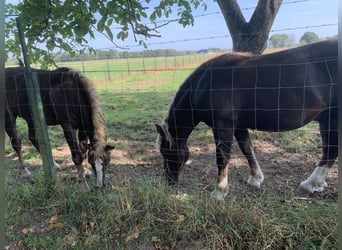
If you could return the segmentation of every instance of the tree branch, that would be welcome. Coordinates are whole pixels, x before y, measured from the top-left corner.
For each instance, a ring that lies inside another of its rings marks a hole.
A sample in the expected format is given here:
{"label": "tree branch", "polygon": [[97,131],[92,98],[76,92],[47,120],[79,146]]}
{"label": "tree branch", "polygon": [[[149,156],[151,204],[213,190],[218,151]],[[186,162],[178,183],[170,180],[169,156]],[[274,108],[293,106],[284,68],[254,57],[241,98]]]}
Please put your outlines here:
{"label": "tree branch", "polygon": [[246,21],[236,0],[218,0],[218,2],[233,40],[233,50],[236,51],[251,52],[256,54],[260,54],[265,50],[269,32],[283,0],[259,0],[254,12],[249,22]]}
{"label": "tree branch", "polygon": [[240,32],[239,28],[247,23],[236,0],[217,0],[219,6],[223,15],[228,28],[231,34],[235,34]]}

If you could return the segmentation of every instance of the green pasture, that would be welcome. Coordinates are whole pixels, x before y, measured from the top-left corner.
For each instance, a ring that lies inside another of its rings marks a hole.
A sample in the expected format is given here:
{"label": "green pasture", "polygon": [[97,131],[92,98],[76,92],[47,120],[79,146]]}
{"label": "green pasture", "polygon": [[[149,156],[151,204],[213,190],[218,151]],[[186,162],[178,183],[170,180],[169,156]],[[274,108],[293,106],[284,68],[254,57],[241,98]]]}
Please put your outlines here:
{"label": "green pasture", "polygon": [[[75,181],[70,170],[58,171],[56,190],[46,190],[44,183],[44,177],[39,156],[26,139],[26,124],[19,120],[18,129],[23,138],[24,156],[30,168],[36,175],[36,181],[33,185],[19,179],[18,164],[8,141],[6,143],[6,246],[10,249],[170,249],[337,249],[337,201],[318,196],[299,196],[293,188],[281,193],[268,184],[258,191],[239,184],[237,180],[232,179],[231,184],[236,186],[223,203],[210,199],[210,194],[216,179],[202,181],[197,175],[190,183],[183,183],[181,188],[174,188],[164,185],[161,166],[155,166],[158,155],[155,149],[156,130],[154,125],[166,114],[169,105],[181,83],[200,63],[207,59],[208,55],[192,57],[161,58],[129,59],[129,65],[126,59],[102,61],[65,63],[58,66],[68,66],[84,71],[85,75],[93,80],[99,93],[108,124],[109,142],[116,145],[109,170],[107,187],[102,190],[97,189],[92,180],[88,180],[92,190],[87,193],[82,192],[79,183]],[[316,146],[320,143],[316,124],[311,124],[305,129],[289,133],[272,133],[252,132],[253,140],[280,144],[285,152],[312,154],[320,154]],[[211,131],[205,125],[200,125],[190,137],[189,144],[204,145],[212,143]],[[49,134],[54,156],[58,153],[60,145],[66,145],[61,128],[49,128]],[[126,154],[127,162],[119,163],[119,151]],[[72,169],[71,159],[68,155],[63,161]],[[199,171],[193,166],[188,171]],[[213,158],[207,162],[216,162]]]}
{"label": "green pasture", "polygon": [[124,82],[133,76],[144,74],[149,75],[157,72],[173,70],[179,68],[183,69],[187,67],[191,69],[198,64],[198,62],[208,59],[214,56],[211,54],[192,54],[192,55],[146,58],[135,58],[115,59],[91,61],[84,61],[72,62],[58,63],[59,67],[65,66],[77,69],[85,73],[90,78],[95,81],[107,81],[116,83],[117,81]]}

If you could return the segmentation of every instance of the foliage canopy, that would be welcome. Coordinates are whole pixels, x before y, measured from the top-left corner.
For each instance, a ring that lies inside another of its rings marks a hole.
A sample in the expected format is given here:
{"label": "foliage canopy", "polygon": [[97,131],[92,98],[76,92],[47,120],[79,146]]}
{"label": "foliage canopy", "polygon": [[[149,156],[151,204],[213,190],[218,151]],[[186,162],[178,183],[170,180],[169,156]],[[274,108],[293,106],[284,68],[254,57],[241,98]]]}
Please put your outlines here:
{"label": "foliage canopy", "polygon": [[294,43],[294,38],[286,34],[273,34],[269,39],[270,45],[274,48],[289,47],[293,45]]}
{"label": "foliage canopy", "polygon": [[305,32],[301,38],[300,39],[300,44],[307,44],[317,42],[320,40],[319,36],[314,32]]}
{"label": "foliage canopy", "polygon": [[17,32],[15,17],[20,17],[27,40],[27,47],[30,54],[30,58],[31,62],[41,63],[44,67],[53,64],[52,52],[61,51],[66,51],[73,57],[77,51],[81,53],[88,52],[94,52],[88,42],[89,39],[95,39],[95,32],[100,32],[112,42],[114,47],[116,46],[115,39],[124,40],[130,35],[134,36],[136,42],[145,47],[144,39],[151,37],[160,37],[159,29],[167,25],[172,22],[177,22],[183,26],[194,25],[193,9],[201,7],[206,9],[206,2],[202,0],[193,0],[189,1],[181,0],[177,1],[169,0],[164,0],[156,2],[149,0],[144,1],[134,0],[88,0],[84,1],[76,0],[43,0],[39,1],[29,0],[21,1],[17,4],[6,4],[6,15],[7,15],[5,36],[7,53],[11,52],[18,58],[21,54]]}

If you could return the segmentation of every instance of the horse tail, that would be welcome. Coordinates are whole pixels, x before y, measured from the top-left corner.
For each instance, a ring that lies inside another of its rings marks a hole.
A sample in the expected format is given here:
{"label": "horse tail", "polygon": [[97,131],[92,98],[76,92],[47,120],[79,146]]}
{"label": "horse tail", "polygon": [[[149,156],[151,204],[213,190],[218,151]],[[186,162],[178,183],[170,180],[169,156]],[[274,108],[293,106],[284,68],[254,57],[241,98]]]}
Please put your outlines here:
{"label": "horse tail", "polygon": [[92,119],[94,130],[94,153],[95,159],[98,159],[106,146],[107,138],[106,118],[101,105],[100,98],[96,90],[92,81],[84,75],[78,71],[70,70],[70,73],[74,73],[77,77],[79,81],[83,86],[88,96],[92,111]]}

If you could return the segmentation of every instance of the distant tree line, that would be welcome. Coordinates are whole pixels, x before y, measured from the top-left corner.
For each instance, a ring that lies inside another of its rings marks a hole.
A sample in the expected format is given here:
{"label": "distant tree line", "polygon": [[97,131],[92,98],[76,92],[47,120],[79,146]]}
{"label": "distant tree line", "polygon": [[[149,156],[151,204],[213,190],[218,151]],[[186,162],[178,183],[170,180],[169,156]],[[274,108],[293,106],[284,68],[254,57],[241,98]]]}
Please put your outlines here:
{"label": "distant tree line", "polygon": [[[269,39],[269,47],[277,48],[286,47],[291,47],[295,46],[295,40],[294,35],[282,34],[273,34]],[[301,37],[299,41],[299,45],[302,45],[317,42],[321,40],[333,39],[337,39],[337,35],[330,37],[321,38],[314,32],[305,32]]]}
{"label": "distant tree line", "polygon": [[[142,51],[120,51],[115,50],[111,49],[109,50],[95,50],[95,53],[89,54],[78,53],[73,57],[70,56],[69,53],[64,53],[56,54],[54,58],[55,62],[83,61],[97,60],[112,59],[139,58],[156,57],[165,57],[176,56],[189,55],[198,53],[198,51],[179,51],[171,49],[146,50]],[[223,50],[216,48],[205,49],[209,53],[218,52]]]}

